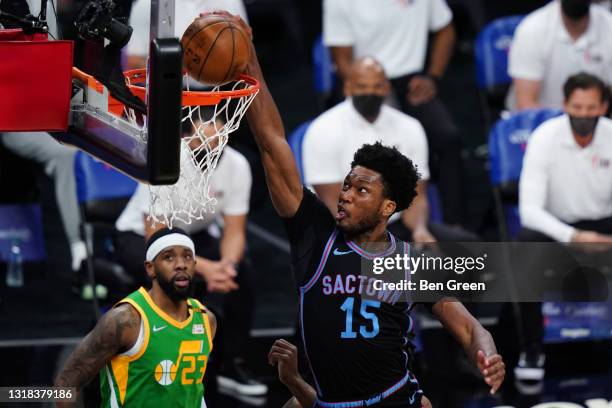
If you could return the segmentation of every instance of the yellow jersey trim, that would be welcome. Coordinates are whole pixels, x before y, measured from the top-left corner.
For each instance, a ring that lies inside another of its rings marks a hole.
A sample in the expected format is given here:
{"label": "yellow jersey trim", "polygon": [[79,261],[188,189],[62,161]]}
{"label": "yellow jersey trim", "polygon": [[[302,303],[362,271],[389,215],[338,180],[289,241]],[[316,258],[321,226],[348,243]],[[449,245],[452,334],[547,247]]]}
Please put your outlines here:
{"label": "yellow jersey trim", "polygon": [[141,357],[147,349],[149,340],[149,323],[145,313],[139,305],[133,300],[129,298],[126,298],[116,304],[118,305],[126,303],[134,307],[139,314],[143,325],[143,332],[144,337],[141,345],[138,351],[132,356],[115,356],[111,361],[111,365],[113,373],[118,389],[119,395],[119,399],[122,405],[124,404],[127,390],[129,371],[129,366],[130,362],[134,361]]}
{"label": "yellow jersey trim", "polygon": [[144,324],[144,337],[142,345],[138,352],[132,356],[127,356],[129,362],[135,361],[141,357],[145,352],[147,348],[150,337],[150,328],[147,316],[141,307],[133,299],[127,298],[118,303],[128,303],[137,310]]}
{"label": "yellow jersey trim", "polygon": [[205,327],[206,329],[208,342],[209,344],[209,352],[212,352],[213,346],[213,335],[210,322],[210,318],[208,314],[208,310],[199,300],[195,299],[193,299],[198,307],[203,310],[203,314],[202,312]]}
{"label": "yellow jersey trim", "polygon": [[143,296],[145,300],[148,304],[162,319],[166,321],[173,326],[179,329],[183,329],[191,323],[193,315],[191,308],[188,308],[189,317],[183,322],[178,321],[170,316],[159,307],[155,303],[146,290],[142,287],[138,290]]}

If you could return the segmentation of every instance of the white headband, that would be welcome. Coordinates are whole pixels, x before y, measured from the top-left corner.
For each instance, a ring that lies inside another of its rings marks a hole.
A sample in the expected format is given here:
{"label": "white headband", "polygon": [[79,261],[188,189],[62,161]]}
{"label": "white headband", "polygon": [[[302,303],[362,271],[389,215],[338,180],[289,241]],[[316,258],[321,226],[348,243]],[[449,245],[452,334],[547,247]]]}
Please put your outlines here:
{"label": "white headband", "polygon": [[163,236],[154,241],[149,247],[146,252],[146,261],[150,262],[161,252],[168,247],[178,245],[183,246],[188,248],[195,254],[194,244],[192,240],[187,236],[183,234],[179,233],[171,233]]}

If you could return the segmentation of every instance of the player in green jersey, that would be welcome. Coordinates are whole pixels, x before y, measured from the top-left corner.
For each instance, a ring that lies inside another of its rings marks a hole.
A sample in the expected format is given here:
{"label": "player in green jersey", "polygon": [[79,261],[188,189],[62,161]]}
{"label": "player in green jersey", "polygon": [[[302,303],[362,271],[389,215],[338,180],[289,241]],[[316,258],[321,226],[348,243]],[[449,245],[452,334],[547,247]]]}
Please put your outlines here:
{"label": "player in green jersey", "polygon": [[[205,407],[203,386],[202,382],[216,329],[216,318],[201,303],[188,297],[191,288],[195,263],[193,242],[183,230],[164,228],[154,233],[147,242],[145,268],[152,281],[152,288],[148,291],[142,288],[122,300],[103,316],[96,326],[82,341],[68,359],[56,382],[57,386],[76,388],[78,392],[99,373],[101,397],[101,406],[105,408],[170,407],[200,408]],[[69,407],[72,403],[62,403],[57,407]]]}

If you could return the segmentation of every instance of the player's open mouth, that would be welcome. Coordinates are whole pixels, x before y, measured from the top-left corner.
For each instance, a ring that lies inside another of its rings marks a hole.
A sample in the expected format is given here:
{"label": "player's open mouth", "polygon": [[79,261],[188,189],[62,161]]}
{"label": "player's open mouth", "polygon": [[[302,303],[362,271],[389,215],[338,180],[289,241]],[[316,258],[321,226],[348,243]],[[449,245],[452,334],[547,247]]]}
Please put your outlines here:
{"label": "player's open mouth", "polygon": [[190,282],[189,278],[186,276],[180,276],[173,279],[175,286],[176,286],[180,288],[185,288],[189,286]]}
{"label": "player's open mouth", "polygon": [[335,217],[337,221],[341,221],[347,217],[347,214],[343,207],[339,205],[337,213]]}

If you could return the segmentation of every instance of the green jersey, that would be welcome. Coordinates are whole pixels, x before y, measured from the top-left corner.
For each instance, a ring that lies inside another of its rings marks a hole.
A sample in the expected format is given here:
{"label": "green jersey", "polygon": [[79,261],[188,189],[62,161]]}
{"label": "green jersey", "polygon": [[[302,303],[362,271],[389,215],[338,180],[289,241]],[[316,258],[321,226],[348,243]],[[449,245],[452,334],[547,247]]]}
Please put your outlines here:
{"label": "green jersey", "polygon": [[141,319],[141,326],[138,339],[132,348],[126,352],[115,356],[100,372],[102,408],[171,407],[199,408],[205,407],[202,382],[212,345],[212,336],[209,317],[205,308],[196,299],[188,299],[189,316],[183,323],[175,320],[158,307],[144,288],[140,288],[117,304],[127,303],[131,305],[139,312]]}

